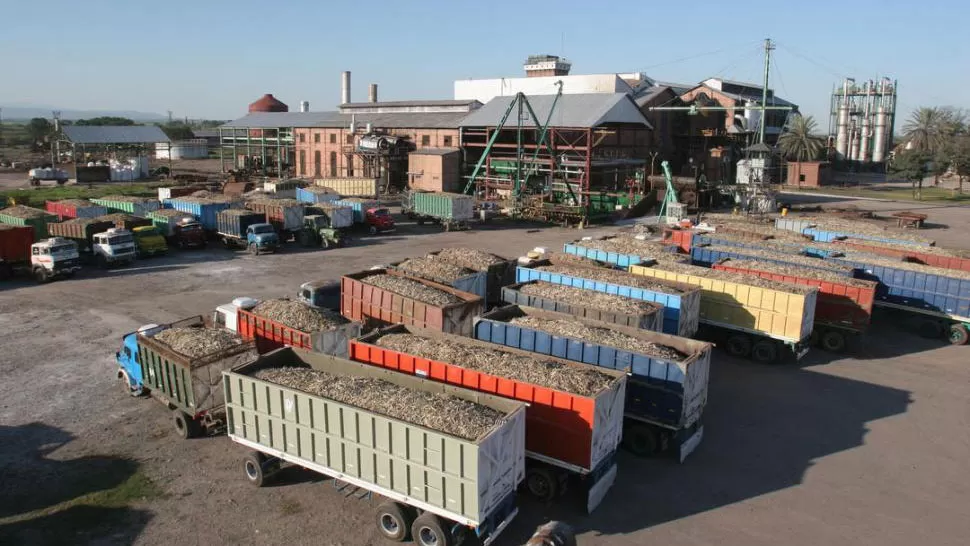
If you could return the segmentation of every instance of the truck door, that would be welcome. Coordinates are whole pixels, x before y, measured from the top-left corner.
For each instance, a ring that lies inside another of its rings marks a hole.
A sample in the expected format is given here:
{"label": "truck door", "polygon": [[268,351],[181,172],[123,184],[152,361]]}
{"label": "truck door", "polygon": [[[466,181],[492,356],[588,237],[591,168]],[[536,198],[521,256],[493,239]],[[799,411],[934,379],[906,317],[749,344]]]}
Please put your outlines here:
{"label": "truck door", "polygon": [[124,338],[123,345],[118,357],[119,363],[126,373],[132,386],[136,388],[143,386],[144,380],[141,366],[138,360],[139,352],[138,354],[137,334],[130,334]]}

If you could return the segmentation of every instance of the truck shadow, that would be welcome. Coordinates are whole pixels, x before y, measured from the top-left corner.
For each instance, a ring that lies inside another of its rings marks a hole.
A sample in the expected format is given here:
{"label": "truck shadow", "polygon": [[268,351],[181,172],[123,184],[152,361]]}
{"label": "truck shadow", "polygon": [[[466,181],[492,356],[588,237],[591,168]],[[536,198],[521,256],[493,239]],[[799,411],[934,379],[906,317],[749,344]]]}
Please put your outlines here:
{"label": "truck shadow", "polygon": [[870,422],[906,412],[911,400],[910,392],[798,368],[761,366],[720,356],[712,370],[710,400],[705,413],[705,439],[683,465],[667,459],[642,459],[621,451],[618,462],[619,472],[615,485],[595,512],[589,516],[581,509],[583,498],[576,492],[555,504],[543,505],[520,495],[520,515],[500,542],[508,545],[524,543],[535,526],[551,519],[567,522],[581,532],[593,532],[603,535],[621,535],[800,485],[808,469],[820,458],[862,446]]}
{"label": "truck shadow", "polygon": [[0,463],[3,473],[3,485],[0,489],[0,544],[75,544],[111,534],[111,544],[132,544],[151,517],[147,512],[128,507],[128,500],[136,500],[148,494],[153,487],[139,472],[138,462],[118,457],[93,455],[63,460],[51,458],[57,450],[74,440],[74,436],[61,429],[41,423],[30,423],[17,426],[0,426],[0,443],[3,447]]}
{"label": "truck shadow", "polygon": [[887,359],[920,353],[939,349],[948,345],[948,341],[941,336],[937,338],[921,337],[917,332],[917,328],[908,322],[905,314],[887,313],[882,309],[875,309],[868,333],[851,342],[845,354],[829,353],[817,347],[812,347],[811,351],[798,365],[798,366],[827,364],[847,357],[862,360]]}

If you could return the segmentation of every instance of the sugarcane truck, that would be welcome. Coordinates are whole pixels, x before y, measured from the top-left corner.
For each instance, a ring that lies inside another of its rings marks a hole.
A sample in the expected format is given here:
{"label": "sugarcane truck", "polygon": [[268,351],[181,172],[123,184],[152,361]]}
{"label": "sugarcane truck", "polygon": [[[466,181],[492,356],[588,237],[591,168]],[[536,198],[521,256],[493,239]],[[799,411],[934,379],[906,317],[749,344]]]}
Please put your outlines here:
{"label": "sugarcane truck", "polygon": [[[332,485],[346,497],[370,500],[375,494],[384,498],[375,511],[375,525],[381,536],[396,543],[412,539],[421,546],[457,546],[473,533],[484,545],[491,545],[518,514],[515,489],[525,476],[525,405],[516,401],[462,389],[352,361],[293,348],[281,348],[241,366],[223,372],[228,436],[232,441],[251,450],[243,460],[242,469],[248,483],[262,488],[286,465],[296,465],[333,478]],[[414,390],[451,395],[494,409],[505,417],[480,438],[469,440],[348,404],[255,378],[259,370],[283,367],[309,368],[340,376],[374,378]],[[425,449],[423,457],[412,456],[413,446],[434,444],[434,450]],[[257,391],[266,393],[266,398],[249,394]],[[355,426],[343,427],[340,423],[352,422]]]}
{"label": "sugarcane truck", "polygon": [[266,222],[264,214],[236,209],[227,209],[217,213],[218,234],[221,238],[226,248],[246,248],[252,255],[258,255],[264,252],[277,252],[280,248],[280,238],[274,226]]}
{"label": "sugarcane truck", "polygon": [[40,283],[46,283],[55,279],[73,277],[81,268],[77,244],[73,241],[58,237],[54,237],[31,244],[29,248],[29,261],[23,260],[18,256],[0,256],[0,279],[8,278],[20,273],[29,273]]}
{"label": "sugarcane truck", "polygon": [[117,365],[116,376],[124,393],[136,397],[149,395],[171,409],[176,432],[184,439],[195,437],[222,425],[225,411],[221,385],[222,370],[248,362],[257,357],[254,342],[246,342],[200,357],[190,357],[179,353],[153,338],[159,333],[171,328],[204,328],[204,322],[201,315],[166,324],[147,324],[123,336],[121,346],[115,355]]}
{"label": "sugarcane truck", "polygon": [[95,234],[92,238],[92,252],[97,265],[102,268],[118,265],[127,265],[133,263],[137,256],[137,250],[132,232],[123,229],[111,228],[104,232]]}
{"label": "sugarcane truck", "polygon": [[327,249],[333,246],[339,247],[344,245],[345,239],[342,228],[336,227],[332,224],[331,219],[325,215],[309,215],[304,217],[304,226],[298,237],[301,244],[306,247],[318,246],[324,249]]}

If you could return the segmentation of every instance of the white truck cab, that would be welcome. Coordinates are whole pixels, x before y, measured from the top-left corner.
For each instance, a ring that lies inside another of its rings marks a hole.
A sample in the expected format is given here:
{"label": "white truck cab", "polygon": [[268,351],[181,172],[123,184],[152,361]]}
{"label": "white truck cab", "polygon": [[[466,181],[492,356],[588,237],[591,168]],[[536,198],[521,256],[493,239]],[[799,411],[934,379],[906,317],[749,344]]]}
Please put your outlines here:
{"label": "white truck cab", "polygon": [[42,283],[58,277],[70,277],[81,269],[77,244],[69,239],[54,237],[35,243],[31,245],[31,270],[37,280]]}
{"label": "white truck cab", "polygon": [[94,234],[92,249],[99,266],[106,267],[113,264],[133,262],[136,257],[136,248],[134,238],[130,231],[122,229],[110,228],[106,232]]}
{"label": "white truck cab", "polygon": [[260,302],[256,299],[247,297],[237,297],[228,304],[224,304],[217,307],[213,316],[213,325],[217,327],[222,327],[234,332],[238,332],[238,309],[250,310]]}

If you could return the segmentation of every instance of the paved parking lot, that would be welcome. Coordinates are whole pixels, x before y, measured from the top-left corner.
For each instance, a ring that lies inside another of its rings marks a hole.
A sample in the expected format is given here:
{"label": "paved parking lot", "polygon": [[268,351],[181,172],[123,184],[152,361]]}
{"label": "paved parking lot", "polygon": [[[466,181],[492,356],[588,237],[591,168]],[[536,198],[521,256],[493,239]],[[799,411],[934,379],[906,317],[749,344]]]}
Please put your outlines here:
{"label": "paved parking lot", "polygon": [[[346,499],[321,477],[294,469],[265,489],[255,489],[244,481],[239,463],[245,451],[221,436],[184,442],[176,439],[168,412],[155,401],[125,397],[114,380],[114,354],[122,335],[144,324],[206,313],[237,296],[270,297],[292,295],[303,281],[326,278],[452,245],[472,246],[512,257],[538,245],[555,247],[580,235],[577,231],[535,226],[493,227],[455,234],[405,224],[395,235],[361,238],[351,247],[324,252],[300,251],[257,257],[221,249],[180,253],[111,272],[87,272],[75,280],[40,286],[25,281],[0,285],[0,459],[4,477],[0,495],[0,544],[381,544],[371,524],[374,501]],[[578,497],[568,496],[552,506],[524,501],[521,514],[499,544],[522,544],[536,526],[551,518],[567,520],[581,531],[581,546],[639,544],[744,546],[874,544],[889,546],[966,544],[970,483],[965,467],[970,453],[970,349],[918,338],[888,319],[878,317],[872,333],[856,354],[841,359],[816,350],[796,366],[762,367],[715,353],[703,443],[683,465],[670,460],[644,460],[622,453],[617,483],[594,515],[582,514]],[[931,210],[932,223],[949,227],[926,231],[945,244],[969,248],[970,212],[963,207]],[[869,209],[894,205],[865,203]]]}

